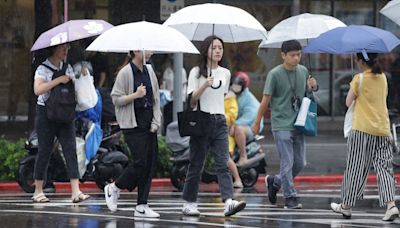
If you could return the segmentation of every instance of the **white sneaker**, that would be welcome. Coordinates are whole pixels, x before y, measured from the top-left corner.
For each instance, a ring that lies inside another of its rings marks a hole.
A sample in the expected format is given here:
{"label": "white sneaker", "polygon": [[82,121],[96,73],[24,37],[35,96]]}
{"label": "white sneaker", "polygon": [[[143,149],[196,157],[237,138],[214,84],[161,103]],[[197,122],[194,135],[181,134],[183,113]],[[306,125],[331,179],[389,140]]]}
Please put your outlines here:
{"label": "white sneaker", "polygon": [[395,206],[392,207],[386,211],[385,216],[381,219],[384,221],[392,221],[396,219],[398,216],[399,218],[399,211],[397,207]]}
{"label": "white sneaker", "polygon": [[227,199],[225,203],[224,215],[226,216],[230,216],[233,215],[242,210],[246,207],[246,202],[242,201],[238,201],[230,199]]}
{"label": "white sneaker", "polygon": [[333,201],[330,205],[331,208],[334,212],[339,213],[343,215],[343,217],[348,219],[351,218],[351,208],[345,209],[342,207],[342,204],[333,203]]}
{"label": "white sneaker", "polygon": [[134,216],[137,217],[155,218],[159,218],[160,216],[160,214],[159,214],[151,209],[152,208],[149,208],[148,204],[139,204],[141,205],[137,205],[135,209]]}
{"label": "white sneaker", "polygon": [[197,209],[197,205],[196,203],[186,202],[185,202],[183,206],[183,207],[182,211],[184,215],[189,216],[199,216],[200,214],[199,210]]}
{"label": "white sneaker", "polygon": [[114,183],[110,183],[112,184],[109,184],[104,187],[104,191],[107,207],[108,207],[110,211],[114,212],[117,211],[117,205],[120,192],[120,189],[116,187]]}

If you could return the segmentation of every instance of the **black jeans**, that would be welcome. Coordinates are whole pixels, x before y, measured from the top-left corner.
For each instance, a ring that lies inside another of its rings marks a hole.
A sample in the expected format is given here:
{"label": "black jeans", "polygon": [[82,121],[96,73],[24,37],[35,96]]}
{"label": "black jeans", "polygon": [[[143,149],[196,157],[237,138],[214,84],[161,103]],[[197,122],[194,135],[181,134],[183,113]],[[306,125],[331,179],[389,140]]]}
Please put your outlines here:
{"label": "black jeans", "polygon": [[153,115],[152,109],[140,109],[135,111],[136,119],[138,126],[132,129],[123,129],[125,140],[132,154],[133,159],[125,169],[119,178],[115,182],[116,186],[121,189],[128,189],[130,192],[138,186],[138,195],[137,204],[147,204],[149,194],[152,180],[154,174],[156,169],[158,149],[157,133],[150,133],[150,126]]}
{"label": "black jeans", "polygon": [[211,115],[209,126],[206,126],[210,128],[210,133],[208,136],[196,137],[192,136],[190,140],[190,162],[185,181],[182,197],[185,200],[189,202],[196,202],[198,195],[199,185],[205,162],[208,151],[211,151],[214,155],[214,165],[217,175],[220,193],[223,200],[233,198],[233,188],[232,177],[227,165],[229,156],[228,141],[228,131],[225,116],[221,114]]}
{"label": "black jeans", "polygon": [[73,121],[69,123],[59,123],[53,122],[48,120],[45,106],[37,105],[36,112],[36,129],[38,137],[38,153],[36,157],[35,163],[34,174],[34,179],[39,180],[43,180],[45,175],[47,172],[50,156],[53,149],[54,143],[54,139],[56,136],[61,145],[64,156],[66,161],[67,169],[68,174],[70,179],[78,179],[79,177],[78,165],[76,151],[75,126]]}

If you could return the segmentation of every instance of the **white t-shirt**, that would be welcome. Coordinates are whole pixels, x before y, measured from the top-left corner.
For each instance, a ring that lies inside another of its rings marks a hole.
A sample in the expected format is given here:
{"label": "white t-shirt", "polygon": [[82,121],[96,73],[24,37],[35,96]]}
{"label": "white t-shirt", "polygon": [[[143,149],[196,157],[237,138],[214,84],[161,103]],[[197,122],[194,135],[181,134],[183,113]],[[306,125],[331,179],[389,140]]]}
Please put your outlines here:
{"label": "white t-shirt", "polygon": [[[160,88],[165,89],[171,92],[174,90],[174,72],[171,67],[167,67],[164,72],[163,75],[163,84]],[[185,69],[183,67],[182,69],[182,100],[183,102],[186,100],[187,86],[187,74]]]}
{"label": "white t-shirt", "polygon": [[[41,78],[48,82],[52,80],[53,72],[53,71],[42,65],[39,65],[35,72],[35,74],[34,79]],[[38,96],[37,103],[39,105],[45,106],[45,101],[49,98],[51,90],[48,91]],[[60,66],[58,67],[54,66],[47,58],[42,64],[44,64],[56,70],[61,69],[62,69],[63,65],[63,62],[60,62]],[[72,65],[68,65],[66,72],[66,75],[70,76],[73,81],[75,80],[75,75],[71,66]]]}
{"label": "white t-shirt", "polygon": [[[224,114],[224,96],[229,90],[229,86],[231,75],[230,71],[228,69],[218,66],[216,69],[212,69],[211,73],[214,78],[213,88],[219,86],[219,80],[222,83],[220,88],[215,89],[208,87],[200,97],[200,101],[201,111],[208,112],[212,114]],[[203,84],[206,82],[206,78],[202,76],[198,78],[199,74],[199,67],[194,67],[190,72],[188,82],[188,88],[187,93],[189,94],[196,90]]]}

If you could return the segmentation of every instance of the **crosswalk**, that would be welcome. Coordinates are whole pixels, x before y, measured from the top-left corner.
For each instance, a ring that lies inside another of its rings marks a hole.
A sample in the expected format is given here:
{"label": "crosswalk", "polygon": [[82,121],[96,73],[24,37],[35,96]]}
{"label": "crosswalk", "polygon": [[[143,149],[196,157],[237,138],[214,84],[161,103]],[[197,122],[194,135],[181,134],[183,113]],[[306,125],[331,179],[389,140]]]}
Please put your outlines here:
{"label": "crosswalk", "polygon": [[[22,214],[28,221],[30,217],[36,221],[39,215],[44,215],[43,219],[51,217],[56,221],[64,221],[57,218],[75,218],[77,225],[84,221],[91,220],[97,221],[97,227],[125,227],[126,224],[137,227],[400,227],[400,218],[391,223],[380,221],[386,209],[378,207],[378,198],[375,186],[368,186],[364,199],[353,210],[352,219],[343,219],[341,215],[333,213],[329,208],[329,202],[338,201],[340,192],[337,186],[301,186],[298,193],[305,209],[283,209],[283,203],[282,196],[278,194],[278,205],[270,205],[264,192],[248,191],[238,192],[234,195],[238,199],[244,200],[248,203],[246,209],[231,217],[224,217],[223,213],[224,205],[217,192],[203,192],[199,194],[198,208],[201,213],[201,217],[187,217],[182,215],[181,211],[183,202],[180,192],[164,191],[155,191],[150,193],[149,206],[162,216],[158,219],[137,219],[132,216],[136,205],[136,193],[122,192],[118,205],[118,211],[113,213],[108,210],[101,192],[91,192],[92,199],[79,204],[72,204],[67,193],[48,194],[51,202],[40,204],[33,204],[27,194],[0,194],[0,222],[7,216],[9,221],[13,215],[18,220]],[[1,227],[13,227],[3,223]],[[79,225],[78,227],[93,227]]]}

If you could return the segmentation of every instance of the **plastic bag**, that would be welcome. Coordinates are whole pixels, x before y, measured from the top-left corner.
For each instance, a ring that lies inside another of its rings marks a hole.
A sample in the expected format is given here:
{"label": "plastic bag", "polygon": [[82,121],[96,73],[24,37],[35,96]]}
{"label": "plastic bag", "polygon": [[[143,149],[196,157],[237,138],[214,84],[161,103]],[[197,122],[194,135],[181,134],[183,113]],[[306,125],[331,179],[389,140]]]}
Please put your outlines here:
{"label": "plastic bag", "polygon": [[85,76],[81,75],[78,79],[75,80],[75,88],[77,104],[76,107],[76,111],[84,111],[88,109],[93,108],[96,104],[98,100],[98,99],[93,81],[93,77],[89,74]]}

